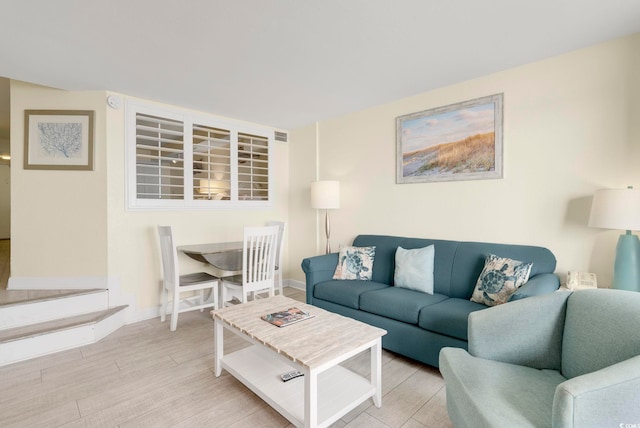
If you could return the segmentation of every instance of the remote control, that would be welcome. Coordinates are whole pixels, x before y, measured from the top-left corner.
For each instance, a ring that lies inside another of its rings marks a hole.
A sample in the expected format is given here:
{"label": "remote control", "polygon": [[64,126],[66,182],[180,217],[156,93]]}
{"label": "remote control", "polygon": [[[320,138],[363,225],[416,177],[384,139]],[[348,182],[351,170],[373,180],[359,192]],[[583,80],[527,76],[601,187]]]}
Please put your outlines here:
{"label": "remote control", "polygon": [[281,377],[282,381],[285,382],[286,382],[297,377],[303,376],[304,374],[303,372],[296,370],[282,374]]}

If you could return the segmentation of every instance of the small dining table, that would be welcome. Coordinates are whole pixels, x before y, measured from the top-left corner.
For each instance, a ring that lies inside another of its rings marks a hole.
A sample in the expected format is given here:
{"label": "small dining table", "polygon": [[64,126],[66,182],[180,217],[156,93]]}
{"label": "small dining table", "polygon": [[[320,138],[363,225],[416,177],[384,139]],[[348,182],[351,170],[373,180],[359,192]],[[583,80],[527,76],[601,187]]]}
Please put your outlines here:
{"label": "small dining table", "polygon": [[193,259],[204,263],[208,263],[214,270],[214,275],[221,278],[242,274],[242,259],[243,241],[235,241],[233,242],[209,243],[201,244],[178,246],[177,249]]}

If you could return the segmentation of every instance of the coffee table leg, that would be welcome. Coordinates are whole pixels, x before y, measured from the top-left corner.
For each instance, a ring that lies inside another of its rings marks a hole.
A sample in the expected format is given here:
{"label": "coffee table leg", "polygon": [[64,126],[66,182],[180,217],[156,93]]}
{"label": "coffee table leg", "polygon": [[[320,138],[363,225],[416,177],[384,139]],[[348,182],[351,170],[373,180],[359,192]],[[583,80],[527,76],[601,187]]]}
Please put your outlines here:
{"label": "coffee table leg", "polygon": [[370,348],[371,356],[371,381],[372,385],[375,389],[375,393],[373,397],[374,405],[379,408],[381,407],[381,343],[381,339],[378,339],[374,345]]}
{"label": "coffee table leg", "polygon": [[305,427],[309,428],[317,426],[318,412],[318,377],[316,372],[311,370],[306,369],[304,377],[305,382],[304,401],[305,410],[304,414],[305,420]]}
{"label": "coffee table leg", "polygon": [[214,343],[215,365],[215,377],[220,377],[222,368],[221,365],[221,361],[223,354],[223,347],[224,343],[223,334],[224,329],[221,321],[215,318],[214,327]]}

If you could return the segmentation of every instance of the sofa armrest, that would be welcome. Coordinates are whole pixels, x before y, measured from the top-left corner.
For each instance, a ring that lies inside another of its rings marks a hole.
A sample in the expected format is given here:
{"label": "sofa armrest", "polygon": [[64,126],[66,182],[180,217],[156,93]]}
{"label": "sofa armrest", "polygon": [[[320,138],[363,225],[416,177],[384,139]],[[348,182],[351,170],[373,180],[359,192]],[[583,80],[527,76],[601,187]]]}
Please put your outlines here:
{"label": "sofa armrest", "polygon": [[317,283],[331,280],[337,266],[338,260],[338,253],[331,253],[331,254],[316,256],[303,259],[301,266],[305,274],[306,282],[306,302],[313,305],[314,288]]}
{"label": "sofa armrest", "polygon": [[471,355],[482,358],[541,369],[552,369],[559,370],[561,366],[561,348],[565,314],[566,300],[572,293],[552,293],[542,296],[538,296],[504,304],[487,309],[470,313],[468,321],[468,348]]}
{"label": "sofa armrest", "polygon": [[557,291],[560,285],[560,279],[555,273],[544,273],[543,274],[539,274],[532,277],[509,298],[509,302],[510,302],[533,296],[548,294]]}
{"label": "sofa armrest", "polygon": [[558,385],[554,397],[552,423],[552,427],[619,426],[635,426],[640,420],[640,355],[594,372],[575,377]]}

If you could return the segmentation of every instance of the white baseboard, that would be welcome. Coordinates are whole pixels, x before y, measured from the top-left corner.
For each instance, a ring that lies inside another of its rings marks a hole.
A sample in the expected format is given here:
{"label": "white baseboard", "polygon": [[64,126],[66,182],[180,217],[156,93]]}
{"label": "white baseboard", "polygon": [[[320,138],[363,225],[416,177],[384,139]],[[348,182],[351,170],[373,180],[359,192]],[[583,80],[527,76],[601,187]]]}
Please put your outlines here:
{"label": "white baseboard", "polygon": [[10,277],[8,283],[7,290],[22,290],[26,289],[39,290],[78,289],[93,289],[97,288],[104,289],[108,289],[108,281],[107,277],[99,276],[87,276],[83,277]]}
{"label": "white baseboard", "polygon": [[306,284],[305,282],[296,280],[289,279],[284,281],[286,286],[297,289],[305,291],[306,289]]}
{"label": "white baseboard", "polygon": [[[130,304],[125,323],[128,324],[143,321],[160,317],[161,309],[160,305],[143,309],[138,309],[133,305]],[[306,286],[305,282],[285,279],[283,282],[283,287],[289,287],[301,290],[306,290]],[[167,309],[167,315],[171,314],[170,306]]]}

